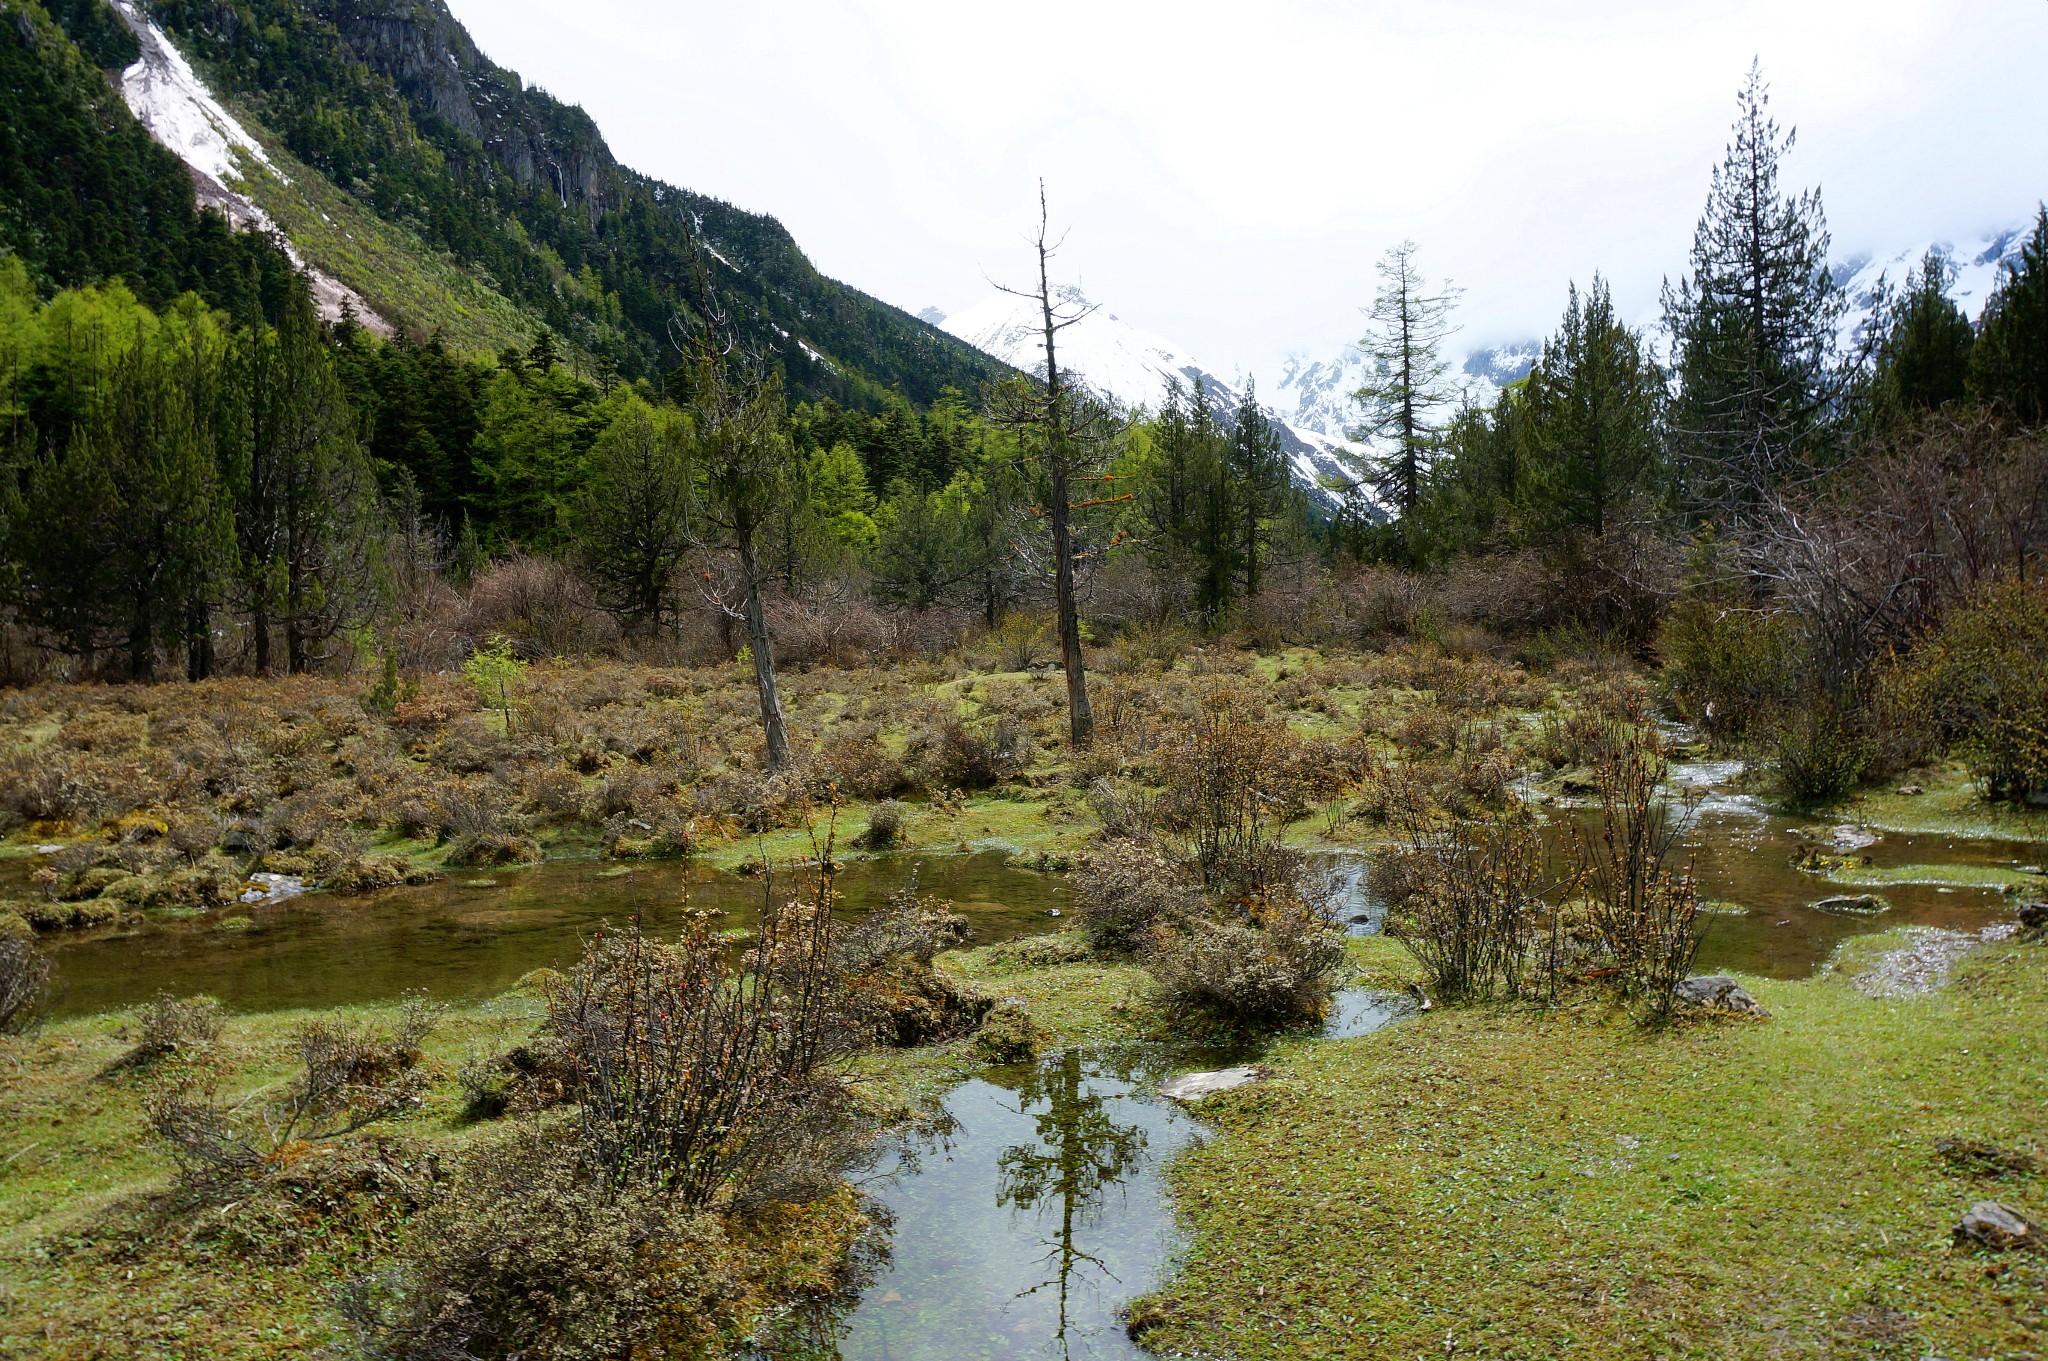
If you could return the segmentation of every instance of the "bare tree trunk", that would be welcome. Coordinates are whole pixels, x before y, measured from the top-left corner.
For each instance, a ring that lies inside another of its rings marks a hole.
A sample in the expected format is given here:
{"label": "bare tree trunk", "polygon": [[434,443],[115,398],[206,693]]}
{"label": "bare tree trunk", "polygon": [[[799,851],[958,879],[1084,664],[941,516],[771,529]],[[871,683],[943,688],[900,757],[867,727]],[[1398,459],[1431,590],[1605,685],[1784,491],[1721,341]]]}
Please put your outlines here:
{"label": "bare tree trunk", "polygon": [[266,676],[270,674],[271,656],[270,619],[266,608],[259,604],[252,608],[250,628],[255,650],[254,664],[257,676]]}
{"label": "bare tree trunk", "polygon": [[1044,190],[1041,182],[1041,228],[1036,242],[1041,280],[1038,298],[1041,307],[1047,382],[1046,461],[1049,478],[1049,514],[1055,569],[1055,588],[1059,638],[1068,694],[1071,745],[1078,750],[1093,744],[1094,722],[1088,692],[1077,610],[1068,482],[1070,451],[1067,439],[1065,389],[1057,364],[1055,342],[1058,329],[1049,282],[1049,256]]}
{"label": "bare tree trunk", "polygon": [[765,737],[768,767],[772,774],[788,770],[792,763],[779,698],[770,637],[760,590],[759,569],[754,555],[751,532],[738,535],[737,552],[744,580],[745,612],[751,657]]}

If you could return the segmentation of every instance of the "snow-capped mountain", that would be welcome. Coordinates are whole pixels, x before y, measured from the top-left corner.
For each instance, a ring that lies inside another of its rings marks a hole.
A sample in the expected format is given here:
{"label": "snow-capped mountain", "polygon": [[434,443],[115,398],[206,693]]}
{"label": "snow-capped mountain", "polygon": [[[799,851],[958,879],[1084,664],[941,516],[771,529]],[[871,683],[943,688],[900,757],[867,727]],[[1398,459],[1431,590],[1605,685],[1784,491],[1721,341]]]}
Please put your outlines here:
{"label": "snow-capped mountain", "polygon": [[[1159,406],[1169,378],[1205,392],[1220,405],[1235,405],[1242,397],[1242,384],[1222,379],[1171,340],[1130,323],[1104,308],[1093,305],[1077,287],[1056,288],[1058,304],[1067,315],[1086,312],[1084,319],[1060,332],[1056,344],[1061,369],[1078,376],[1092,391],[1128,409]],[[947,316],[930,309],[923,315],[951,334],[1025,372],[1044,372],[1042,322],[1036,300],[999,292],[963,312]],[[1338,430],[1296,425],[1286,412],[1267,404],[1297,482],[1326,504],[1335,505],[1331,483],[1349,483],[1357,475],[1346,460],[1362,451]]]}
{"label": "snow-capped mountain", "polygon": [[1862,343],[1877,301],[1875,289],[1881,277],[1895,293],[1930,253],[1947,261],[1953,270],[1949,294],[1973,321],[1978,320],[2006,264],[2016,260],[2032,229],[2031,221],[2004,230],[1959,241],[1925,242],[1886,256],[1856,256],[1836,266],[1834,273],[1848,300],[1839,339],[1843,354],[1854,354]]}
{"label": "snow-capped mountain", "polygon": [[[1299,354],[1286,358],[1272,396],[1284,419],[1294,427],[1334,438],[1347,438],[1359,421],[1359,411],[1352,394],[1365,384],[1370,361],[1354,344],[1330,360],[1315,360]],[[1458,395],[1452,403],[1491,407],[1503,387],[1526,376],[1540,353],[1540,343],[1531,341],[1471,351],[1463,360],[1454,380]]]}
{"label": "snow-capped mountain", "polygon": [[133,0],[112,0],[113,8],[139,42],[140,58],[121,75],[121,92],[132,113],[157,142],[178,156],[192,173],[199,202],[222,212],[237,227],[253,226],[278,236],[293,264],[305,273],[322,316],[336,321],[348,307],[365,327],[388,336],[392,331],[357,291],[306,263],[272,219],[237,188],[248,174],[264,173],[288,185],[290,180],[272,161],[258,140],[222,107],[179,50]]}

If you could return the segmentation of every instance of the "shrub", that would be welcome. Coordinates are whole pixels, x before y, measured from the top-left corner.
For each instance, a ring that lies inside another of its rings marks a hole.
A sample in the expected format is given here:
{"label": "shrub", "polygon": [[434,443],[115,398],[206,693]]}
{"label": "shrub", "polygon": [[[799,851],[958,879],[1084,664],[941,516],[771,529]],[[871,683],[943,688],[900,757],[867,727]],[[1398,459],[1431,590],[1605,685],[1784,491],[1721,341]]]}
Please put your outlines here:
{"label": "shrub", "polygon": [[1768,761],[1771,772],[1789,801],[1801,807],[1824,807],[1838,802],[1855,790],[1870,765],[1870,748],[1858,718],[1840,702],[1825,696],[1818,696],[1783,710],[1773,725]]}
{"label": "shrub", "polygon": [[950,718],[921,734],[913,753],[924,785],[930,791],[986,789],[1018,774],[1028,762],[1032,746],[1029,731],[1012,715],[1004,714],[970,723]]}
{"label": "shrub", "polygon": [[1267,929],[1198,920],[1184,933],[1159,931],[1144,962],[1154,981],[1159,1006],[1168,1013],[1204,1016],[1231,1026],[1256,1027],[1283,1026],[1316,1021],[1326,1014],[1345,959],[1342,936],[1312,913],[1295,910],[1277,913]]}
{"label": "shrub", "polygon": [[1288,820],[1304,812],[1308,782],[1302,769],[1300,741],[1283,724],[1254,718],[1243,695],[1225,691],[1205,697],[1197,714],[1173,733],[1159,755],[1164,788],[1155,809],[1159,827],[1186,840],[1188,860],[1196,867],[1204,887],[1258,898],[1293,879],[1300,857],[1280,844]]}
{"label": "shrub", "polygon": [[887,800],[873,806],[869,811],[867,827],[852,841],[858,847],[870,850],[882,850],[896,846],[901,836],[906,809],[894,800]]}
{"label": "shrub", "polygon": [[153,1092],[143,1103],[146,1126],[168,1148],[179,1169],[180,1190],[197,1201],[219,1204],[235,1199],[254,1184],[288,1169],[310,1145],[325,1144],[417,1108],[430,1079],[418,1066],[423,1041],[439,1020],[439,1009],[420,996],[407,999],[397,1028],[388,1031],[332,1018],[301,1024],[295,1037],[302,1071],[275,1096],[226,1104],[217,1090],[187,1077]]}
{"label": "shrub", "polygon": [[205,1051],[218,1042],[224,1027],[224,1014],[218,1000],[203,996],[180,999],[166,992],[161,992],[144,1006],[139,1017],[141,1034],[137,1045],[123,1061],[128,1065],[147,1064],[169,1057],[188,1057]]}
{"label": "shrub", "polygon": [[0,1034],[18,1034],[27,1030],[34,1022],[46,997],[51,965],[32,939],[13,933],[0,932]]}
{"label": "shrub", "polygon": [[1578,829],[1579,882],[1590,908],[1591,921],[1613,962],[1615,985],[1646,1023],[1669,1015],[1675,986],[1687,976],[1702,943],[1701,900],[1689,860],[1678,861],[1681,839],[1690,811],[1661,797],[1667,767],[1655,734],[1637,713],[1615,720],[1613,735],[1594,773],[1601,805],[1597,832]]}
{"label": "shrub", "polygon": [[977,1056],[993,1064],[1006,1065],[1032,1062],[1038,1057],[1042,1036],[1024,1003],[1012,999],[1000,1002],[992,1009],[975,1036],[972,1047]]}
{"label": "shrub", "polygon": [[1202,901],[1198,888],[1184,869],[1168,860],[1154,846],[1133,840],[1111,840],[1083,856],[1072,878],[1075,908],[1091,947],[1107,954],[1127,953],[1139,948],[1157,926],[1179,927],[1201,912]]}
{"label": "shrub", "polygon": [[745,1329],[770,1305],[838,1284],[836,1268],[864,1223],[852,1194],[840,1192],[802,1211],[784,1210],[754,1224],[692,1208],[652,1186],[610,1187],[590,1176],[567,1129],[536,1125],[481,1149],[461,1166],[450,1192],[427,1210],[409,1236],[396,1273],[353,1281],[340,1293],[340,1308],[369,1356],[424,1361],[517,1357],[533,1361],[605,1361],[624,1356],[698,1357],[734,1354],[746,1344]]}
{"label": "shrub", "polygon": [[1993,799],[2018,799],[2048,789],[2048,583],[2004,582],[1981,590],[1966,606],[1953,612],[1937,631],[1911,655],[1899,683],[1903,706],[1925,713],[1936,726],[1941,739],[1965,753]]}
{"label": "shrub", "polygon": [[1520,996],[1543,908],[1543,895],[1555,887],[1538,831],[1526,814],[1514,812],[1471,819],[1407,823],[1401,843],[1374,861],[1369,884],[1389,904],[1385,930],[1422,964],[1433,992],[1446,1001],[1479,1001]]}
{"label": "shrub", "polygon": [[902,1048],[955,1038],[976,1029],[993,1003],[933,969],[932,960],[940,950],[965,943],[971,933],[968,919],[940,900],[919,895],[914,882],[858,924],[836,932],[831,956],[845,988],[844,1008],[858,1035],[870,1042]]}
{"label": "shrub", "polygon": [[1795,698],[1808,670],[1793,615],[1718,592],[1682,599],[1669,613],[1658,637],[1657,651],[1663,663],[1663,682],[1678,713],[1715,740],[1738,740]]}
{"label": "shrub", "polygon": [[613,1188],[643,1187],[673,1199],[684,1210],[702,1210],[718,1195],[746,1202],[810,1199],[828,1190],[856,1147],[850,1095],[826,1065],[859,1043],[840,990],[833,956],[828,882],[815,901],[765,909],[753,947],[737,959],[728,942],[700,926],[672,945],[651,940],[637,929],[600,934],[575,969],[546,988],[547,1031],[560,1044],[576,1108],[576,1138],[588,1175]]}

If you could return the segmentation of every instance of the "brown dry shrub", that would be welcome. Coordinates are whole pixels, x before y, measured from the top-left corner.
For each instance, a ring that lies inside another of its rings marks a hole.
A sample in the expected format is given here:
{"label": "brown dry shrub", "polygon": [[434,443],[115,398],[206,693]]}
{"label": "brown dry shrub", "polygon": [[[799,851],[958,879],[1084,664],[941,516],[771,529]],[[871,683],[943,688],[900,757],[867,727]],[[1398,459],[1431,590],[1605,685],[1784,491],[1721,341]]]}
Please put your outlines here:
{"label": "brown dry shrub", "polygon": [[1185,868],[1169,860],[1155,845],[1128,839],[1107,842],[1082,856],[1072,878],[1075,908],[1092,948],[1105,954],[1122,954],[1138,949],[1157,926],[1181,927],[1202,912],[1203,904],[1198,884]]}
{"label": "brown dry shrub", "polygon": [[1343,938],[1320,915],[1301,907],[1272,913],[1265,928],[1196,920],[1185,932],[1157,931],[1151,940],[1144,964],[1154,981],[1157,1005],[1169,1014],[1203,1017],[1231,1027],[1261,1028],[1312,1023],[1326,1015],[1345,962]]}

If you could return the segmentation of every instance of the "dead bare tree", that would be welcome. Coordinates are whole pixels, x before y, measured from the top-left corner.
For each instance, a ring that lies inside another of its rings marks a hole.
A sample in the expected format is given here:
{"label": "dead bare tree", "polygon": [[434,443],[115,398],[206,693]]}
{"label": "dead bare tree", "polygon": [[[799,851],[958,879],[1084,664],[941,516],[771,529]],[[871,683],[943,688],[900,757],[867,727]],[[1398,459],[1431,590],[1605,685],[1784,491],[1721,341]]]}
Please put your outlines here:
{"label": "dead bare tree", "polygon": [[797,460],[786,430],[787,409],[779,374],[738,343],[731,320],[709,282],[700,257],[695,260],[701,314],[687,341],[675,342],[686,358],[693,476],[688,479],[698,507],[687,519],[691,540],[702,549],[729,556],[737,569],[737,603],[728,591],[707,588],[706,598],[729,617],[745,623],[770,772],[781,773],[793,764],[780,703],[772,641],[763,600],[764,573],[756,547],[793,491]]}
{"label": "dead bare tree", "polygon": [[1078,618],[1076,570],[1082,555],[1075,547],[1074,514],[1102,501],[1073,502],[1074,489],[1095,479],[1114,436],[1114,423],[1104,407],[1062,373],[1057,358],[1058,334],[1086,319],[1095,309],[1074,296],[1057,294],[1050,282],[1050,263],[1060,244],[1050,240],[1045,191],[1040,181],[1041,218],[1034,244],[1039,274],[1036,289],[1001,289],[1037,304],[1044,354],[1042,382],[1035,387],[1018,381],[998,388],[993,405],[994,420],[1020,432],[1026,455],[1045,478],[1046,496],[1043,514],[1050,532],[1059,640],[1068,693],[1070,740],[1075,749],[1090,746],[1094,732]]}

